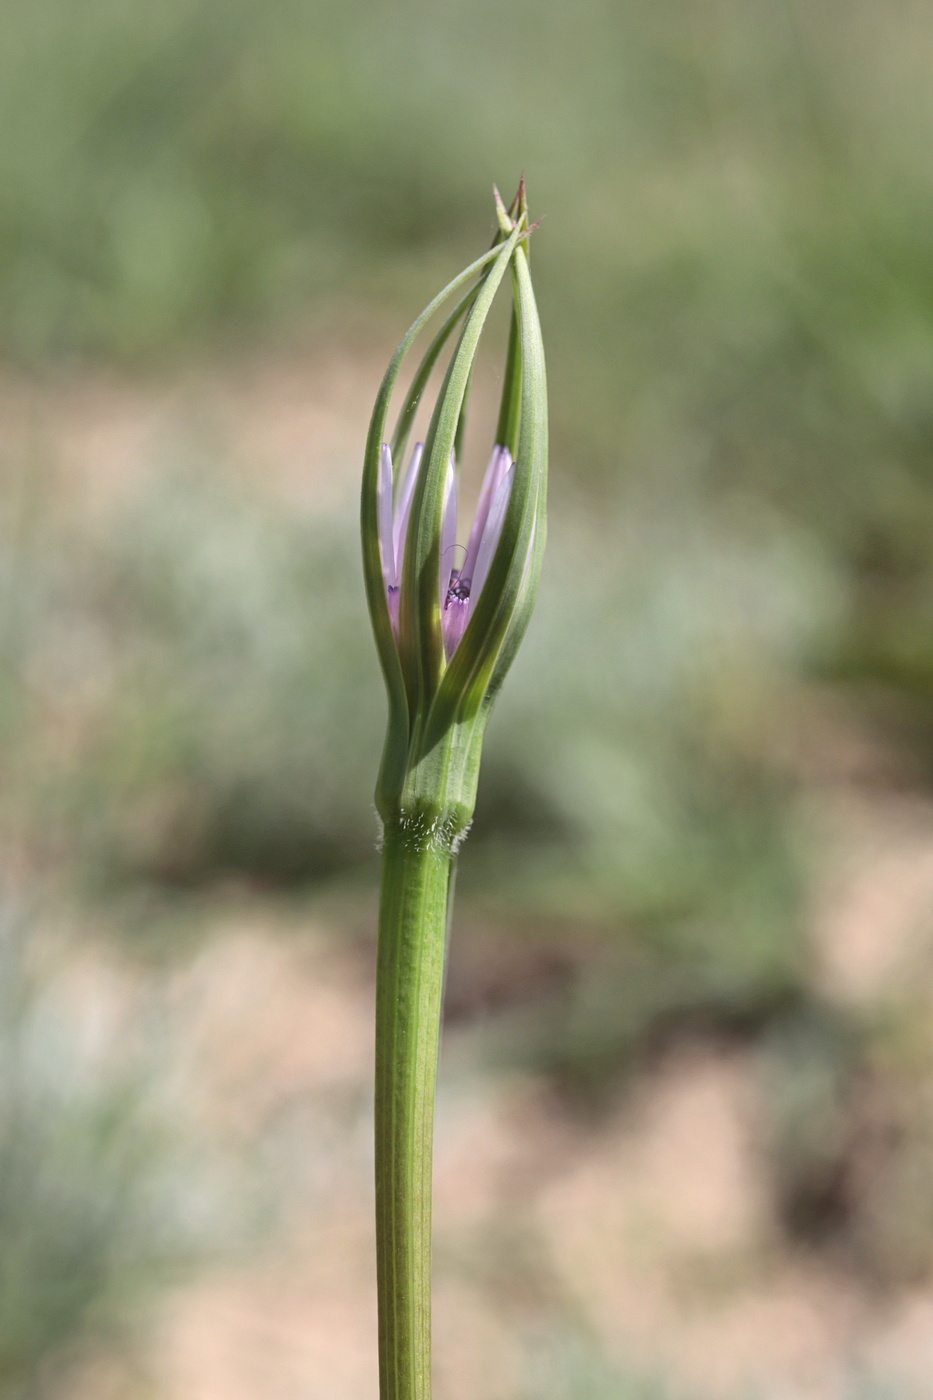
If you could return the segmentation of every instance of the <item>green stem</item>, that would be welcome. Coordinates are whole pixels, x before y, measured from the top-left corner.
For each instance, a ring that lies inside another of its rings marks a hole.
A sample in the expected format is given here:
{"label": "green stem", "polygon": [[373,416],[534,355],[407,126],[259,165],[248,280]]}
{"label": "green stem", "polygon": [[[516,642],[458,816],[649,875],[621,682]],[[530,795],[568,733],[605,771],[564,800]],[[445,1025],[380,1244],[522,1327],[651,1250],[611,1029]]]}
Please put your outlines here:
{"label": "green stem", "polygon": [[431,1191],[434,1106],[450,885],[454,860],[447,842],[401,821],[387,824],[384,841],[377,966],[375,1136],[377,1256],[381,1400],[431,1400]]}

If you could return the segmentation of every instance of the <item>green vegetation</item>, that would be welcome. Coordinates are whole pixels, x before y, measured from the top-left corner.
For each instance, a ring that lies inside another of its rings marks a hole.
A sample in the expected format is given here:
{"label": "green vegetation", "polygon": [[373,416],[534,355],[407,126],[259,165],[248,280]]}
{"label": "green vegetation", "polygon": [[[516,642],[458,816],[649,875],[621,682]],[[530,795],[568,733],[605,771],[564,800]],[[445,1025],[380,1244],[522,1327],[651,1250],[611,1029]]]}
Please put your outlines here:
{"label": "green vegetation", "polygon": [[594,3],[572,18],[559,4],[442,6],[411,0],[392,7],[174,0],[147,10],[96,0],[76,11],[62,0],[6,6],[0,50],[0,113],[8,136],[0,162],[0,310],[7,353],[44,364],[83,355],[158,359],[234,336],[288,339],[334,307],[419,304],[440,270],[458,264],[465,232],[488,220],[488,185],[524,164],[547,230],[537,244],[552,372],[557,462],[603,496],[647,480],[669,501],[730,502],[737,512],[773,509],[780,524],[842,570],[846,602],[821,662],[833,674],[876,681],[925,698],[931,686],[928,638],[931,419],[928,411],[933,265],[926,234],[933,202],[926,162],[933,108],[918,56],[932,40],[925,9],[901,0],[882,17],[868,2],[804,7],[789,0],[707,6]]}
{"label": "green vegetation", "polygon": [[[68,1392],[68,1383],[102,1352],[126,1352],[132,1347],[142,1312],[167,1284],[174,1284],[232,1240],[232,1217],[223,1196],[231,1183],[199,1142],[195,1130],[168,1107],[166,1049],[127,1017],[108,1020],[101,1001],[95,1009],[79,1004],[49,947],[39,952],[36,921],[6,900],[0,908],[0,1226],[4,1243],[0,1263],[0,1391],[11,1400],[37,1400]],[[132,1010],[156,1024],[155,996],[148,996]]]}

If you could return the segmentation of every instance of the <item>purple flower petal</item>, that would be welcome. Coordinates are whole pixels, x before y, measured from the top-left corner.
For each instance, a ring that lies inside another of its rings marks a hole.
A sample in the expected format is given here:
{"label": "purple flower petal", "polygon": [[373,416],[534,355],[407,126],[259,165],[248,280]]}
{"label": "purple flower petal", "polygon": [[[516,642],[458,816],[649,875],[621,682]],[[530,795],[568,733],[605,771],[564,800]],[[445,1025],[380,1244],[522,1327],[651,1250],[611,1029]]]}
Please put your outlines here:
{"label": "purple flower petal", "polygon": [[394,516],[394,536],[393,540],[397,574],[400,580],[403,567],[404,549],[410,512],[423,452],[423,444],[419,442],[414,447],[410,457],[408,466],[402,481]]}
{"label": "purple flower petal", "polygon": [[463,634],[469,617],[470,597],[460,596],[451,590],[448,594],[442,616],[442,626],[446,658],[450,659]]}
{"label": "purple flower petal", "polygon": [[382,444],[380,454],[379,473],[377,491],[377,512],[379,540],[384,581],[387,590],[398,583],[393,542],[392,517],[393,489],[393,473],[391,451],[388,444]]}
{"label": "purple flower petal", "polygon": [[443,612],[455,563],[457,508],[457,484],[453,453],[451,453],[445,480],[444,501],[440,542],[440,601]]}
{"label": "purple flower petal", "polygon": [[480,545],[489,514],[491,504],[500,483],[505,473],[512,464],[512,459],[507,449],[497,445],[493,450],[484,477],[460,575],[466,584],[471,585],[474,577]]}
{"label": "purple flower petal", "polygon": [[500,537],[505,514],[514,477],[514,463],[510,462],[496,489],[482,533],[476,560],[476,564],[470,584],[470,598],[474,607],[483,587]]}

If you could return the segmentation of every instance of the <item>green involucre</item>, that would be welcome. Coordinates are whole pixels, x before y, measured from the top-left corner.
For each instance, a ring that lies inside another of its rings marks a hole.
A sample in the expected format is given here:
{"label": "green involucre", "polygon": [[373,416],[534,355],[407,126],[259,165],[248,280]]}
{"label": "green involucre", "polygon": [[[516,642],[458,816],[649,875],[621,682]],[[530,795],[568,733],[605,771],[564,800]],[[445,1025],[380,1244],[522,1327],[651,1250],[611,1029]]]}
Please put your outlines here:
{"label": "green involucre", "polygon": [[[451,281],[412,324],[393,356],[377,397],[367,441],[361,511],[365,579],[373,628],[389,698],[389,720],[377,792],[377,807],[384,820],[398,812],[442,822],[456,832],[468,824],[475,799],[479,749],[488,712],[527,625],[536,592],[545,535],[547,416],[543,347],[525,245],[529,227],[523,199],[507,211],[499,204],[500,232],[492,248]],[[508,270],[514,299],[496,438],[514,457],[514,479],[501,533],[484,587],[451,660],[445,661],[438,582],[445,479],[451,454],[462,435],[465,400],[482,332],[494,298]],[[418,335],[447,299],[471,282],[428,345],[406,395],[390,440],[396,477],[401,470],[415,411],[431,372],[459,322],[463,321],[430,421],[410,517],[401,581],[397,640],[389,615],[380,559],[377,516],[379,452],[386,435],[389,400],[405,359]]]}

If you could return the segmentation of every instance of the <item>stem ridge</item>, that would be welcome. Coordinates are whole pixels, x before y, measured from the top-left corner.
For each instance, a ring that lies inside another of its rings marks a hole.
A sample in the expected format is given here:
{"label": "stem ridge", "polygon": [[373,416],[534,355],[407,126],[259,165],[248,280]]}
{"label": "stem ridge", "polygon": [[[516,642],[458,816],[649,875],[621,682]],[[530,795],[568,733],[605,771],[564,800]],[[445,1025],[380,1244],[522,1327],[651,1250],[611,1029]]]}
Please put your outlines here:
{"label": "stem ridge", "polygon": [[448,901],[454,858],[451,847],[433,833],[418,839],[409,824],[399,821],[387,824],[384,836],[376,994],[376,1214],[377,1266],[380,1296],[380,1400],[430,1400],[431,1183],[435,1089],[443,991]]}

